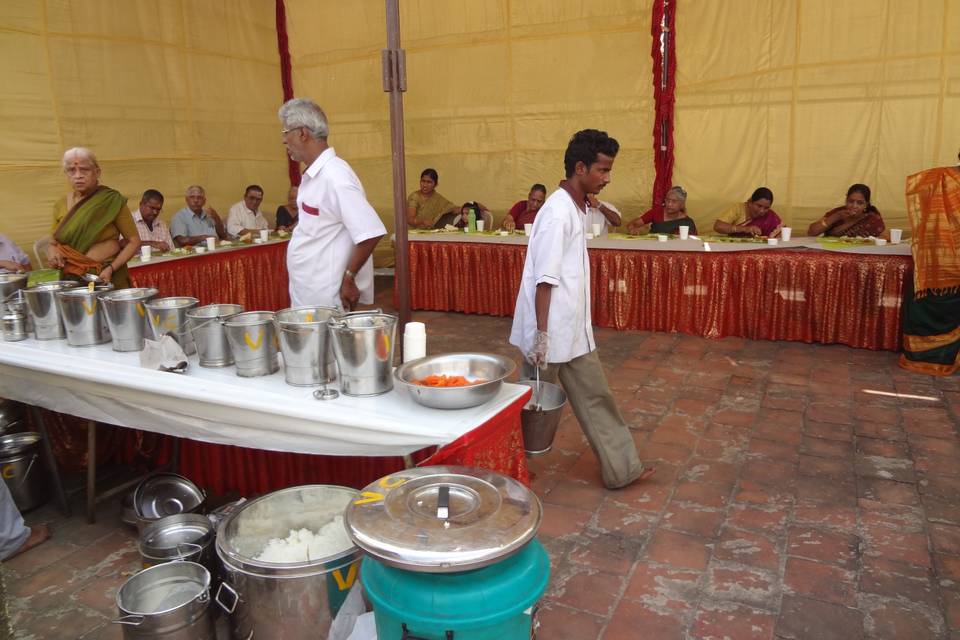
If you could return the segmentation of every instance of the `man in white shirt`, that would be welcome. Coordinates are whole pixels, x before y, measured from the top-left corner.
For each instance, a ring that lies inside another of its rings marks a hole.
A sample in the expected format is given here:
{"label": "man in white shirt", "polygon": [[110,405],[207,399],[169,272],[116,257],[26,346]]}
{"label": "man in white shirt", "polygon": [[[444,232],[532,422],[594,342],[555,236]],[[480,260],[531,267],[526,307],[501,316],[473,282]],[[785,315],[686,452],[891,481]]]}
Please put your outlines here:
{"label": "man in white shirt", "polygon": [[509,342],[521,349],[529,365],[545,369],[540,378],[553,382],[559,378],[581,427],[600,463],[603,482],[610,489],[621,488],[652,475],[654,469],[645,469],[639,458],[631,433],[615,403],[598,356],[592,330],[589,283],[590,269],[585,237],[585,219],[591,195],[596,195],[610,180],[610,172],[620,145],[604,132],[588,129],[576,133],[569,142],[564,159],[566,179],[560,183],[560,188],[549,196],[537,214],[529,241]]}
{"label": "man in white shirt", "polygon": [[236,203],[230,207],[227,220],[227,233],[233,237],[238,237],[248,233],[252,235],[257,234],[260,230],[269,228],[268,222],[259,208],[264,196],[263,188],[255,184],[247,187],[242,201]]}
{"label": "man in white shirt", "polygon": [[132,208],[132,215],[137,227],[142,245],[148,245],[159,251],[165,252],[174,248],[174,243],[168,227],[159,217],[163,207],[164,199],[163,194],[154,189],[149,189],[144,192],[137,208]]}
{"label": "man in white shirt", "polygon": [[585,221],[585,228],[587,232],[593,233],[594,225],[600,224],[600,233],[594,236],[603,236],[607,235],[609,227],[619,227],[622,221],[622,216],[618,209],[609,202],[598,200],[594,194],[588,194],[589,205]]}
{"label": "man in white shirt", "polygon": [[384,225],[366,198],[362,185],[352,169],[327,143],[329,127],[323,110],[311,99],[298,98],[287,101],[279,110],[278,115],[282,125],[283,142],[291,159],[306,164],[297,197],[299,221],[292,234],[287,251],[287,263],[291,306],[314,305],[341,307],[349,312],[359,303],[369,304],[373,303],[373,276],[372,253],[377,243],[386,233]]}

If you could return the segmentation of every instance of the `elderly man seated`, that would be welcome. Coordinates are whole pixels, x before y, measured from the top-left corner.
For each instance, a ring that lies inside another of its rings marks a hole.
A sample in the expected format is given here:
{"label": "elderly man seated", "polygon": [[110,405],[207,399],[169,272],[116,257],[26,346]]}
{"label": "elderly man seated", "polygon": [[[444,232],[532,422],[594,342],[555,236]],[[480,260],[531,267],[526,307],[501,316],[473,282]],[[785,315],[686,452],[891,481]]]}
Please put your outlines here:
{"label": "elderly man seated", "polygon": [[148,245],[159,251],[168,251],[174,248],[174,243],[169,228],[159,217],[163,207],[164,197],[160,192],[154,189],[144,191],[138,208],[131,211],[141,240],[141,245]]}
{"label": "elderly man seated", "polygon": [[230,207],[227,220],[227,232],[232,236],[237,237],[246,234],[256,234],[261,230],[270,228],[268,222],[259,208],[264,194],[262,187],[254,184],[246,188],[243,200]]}
{"label": "elderly man seated", "polygon": [[207,237],[216,236],[222,240],[227,238],[227,233],[219,214],[211,207],[204,207],[206,200],[204,188],[198,185],[193,185],[187,188],[185,199],[187,206],[178,211],[174,216],[170,225],[170,231],[177,246],[192,245],[204,242]]}
{"label": "elderly man seated", "polygon": [[5,235],[0,234],[0,273],[23,273],[31,269],[31,265],[29,257],[20,249],[18,245]]}

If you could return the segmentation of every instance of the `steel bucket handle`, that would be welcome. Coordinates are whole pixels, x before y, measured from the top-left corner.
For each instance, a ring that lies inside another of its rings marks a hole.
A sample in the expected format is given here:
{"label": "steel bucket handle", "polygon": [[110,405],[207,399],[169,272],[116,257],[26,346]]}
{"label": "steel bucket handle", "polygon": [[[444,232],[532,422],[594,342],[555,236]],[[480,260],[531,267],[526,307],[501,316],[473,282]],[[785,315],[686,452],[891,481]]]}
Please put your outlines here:
{"label": "steel bucket handle", "polygon": [[29,464],[28,465],[26,471],[22,474],[19,482],[17,485],[17,489],[21,488],[23,484],[26,480],[32,468],[35,463],[39,458],[39,454],[34,453]]}
{"label": "steel bucket handle", "polygon": [[346,323],[342,319],[348,316],[366,314],[382,314],[382,308],[377,308],[375,309],[356,311],[341,313],[340,315],[332,317],[326,322],[331,329],[338,329],[346,327]]}
{"label": "steel bucket handle", "polygon": [[[200,552],[202,553],[204,547],[195,543],[187,542],[179,542],[176,546],[177,551],[178,555],[178,559],[183,559],[194,553]],[[188,548],[193,547],[196,549],[187,553],[183,553],[182,547]]]}
{"label": "steel bucket handle", "polygon": [[120,624],[134,626],[138,626],[144,623],[145,617],[140,615],[126,615],[118,619],[112,620],[111,619],[111,623],[116,624]]}
{"label": "steel bucket handle", "polygon": [[[224,580],[219,586],[214,599],[219,606],[228,614],[233,614],[240,599],[238,592]],[[233,603],[228,607],[221,599],[221,594],[225,588],[227,589],[233,597]]]}

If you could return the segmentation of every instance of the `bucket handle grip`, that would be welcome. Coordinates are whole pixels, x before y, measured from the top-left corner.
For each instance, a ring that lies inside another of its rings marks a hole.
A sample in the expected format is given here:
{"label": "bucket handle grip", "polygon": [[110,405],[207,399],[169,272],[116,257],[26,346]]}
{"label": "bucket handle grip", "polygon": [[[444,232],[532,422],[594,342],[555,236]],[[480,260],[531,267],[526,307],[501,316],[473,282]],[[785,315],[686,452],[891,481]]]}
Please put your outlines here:
{"label": "bucket handle grip", "polygon": [[[178,559],[184,559],[188,557],[192,554],[198,551],[203,552],[203,546],[189,542],[179,542],[176,546],[178,555]],[[186,553],[182,548],[188,549]],[[188,550],[191,548],[194,550]]]}
{"label": "bucket handle grip", "polygon": [[[408,629],[406,623],[402,623],[402,633],[401,640],[429,640],[420,636],[416,636],[411,634]],[[454,640],[454,630],[446,630],[444,636],[445,640]]]}
{"label": "bucket handle grip", "polygon": [[141,625],[144,621],[146,617],[139,615],[126,615],[118,619],[112,620],[111,623],[118,624],[128,625],[133,626],[137,626]]}
{"label": "bucket handle grip", "polygon": [[39,456],[37,453],[34,453],[25,471],[21,476],[18,484],[17,489],[21,488],[28,477],[31,470],[35,462],[38,460]]}
{"label": "bucket handle grip", "polygon": [[[218,605],[228,614],[233,614],[240,599],[236,590],[225,581],[222,581],[214,598]],[[233,597],[233,601],[228,607],[221,599],[221,594],[224,589],[228,590]]]}
{"label": "bucket handle grip", "polygon": [[343,318],[353,315],[370,314],[382,314],[382,308],[375,308],[377,309],[362,310],[340,313],[339,315],[333,316],[327,321],[329,327],[334,328],[341,328],[346,326],[346,324],[343,320]]}

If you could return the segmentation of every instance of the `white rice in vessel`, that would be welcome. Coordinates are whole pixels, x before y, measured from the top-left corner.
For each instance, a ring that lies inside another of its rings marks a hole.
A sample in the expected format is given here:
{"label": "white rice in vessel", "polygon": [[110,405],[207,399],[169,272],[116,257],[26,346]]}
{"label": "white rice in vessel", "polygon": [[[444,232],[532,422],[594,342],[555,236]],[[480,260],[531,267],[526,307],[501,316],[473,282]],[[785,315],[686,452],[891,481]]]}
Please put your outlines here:
{"label": "white rice in vessel", "polygon": [[286,539],[270,538],[258,556],[254,558],[258,561],[272,563],[289,563],[304,562],[334,555],[347,549],[353,544],[347,534],[341,515],[337,515],[333,520],[325,525],[317,532],[304,528],[297,530],[292,529]]}

